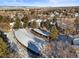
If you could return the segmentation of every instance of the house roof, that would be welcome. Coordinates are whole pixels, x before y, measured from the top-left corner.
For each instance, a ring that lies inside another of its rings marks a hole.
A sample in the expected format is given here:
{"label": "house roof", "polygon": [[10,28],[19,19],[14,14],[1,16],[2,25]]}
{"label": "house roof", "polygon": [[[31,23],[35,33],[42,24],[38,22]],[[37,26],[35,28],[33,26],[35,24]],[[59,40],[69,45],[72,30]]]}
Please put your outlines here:
{"label": "house roof", "polygon": [[[17,29],[19,30],[14,30],[15,35],[18,41],[25,46],[37,53],[40,53],[41,47],[42,49],[43,44],[44,44],[47,43],[42,40],[39,39],[41,38],[32,37],[31,34],[30,34],[24,31],[26,30],[23,29]],[[28,34],[28,35],[27,36],[27,34]]]}
{"label": "house roof", "polygon": [[73,41],[74,45],[79,45],[79,38],[75,38]]}
{"label": "house roof", "polygon": [[45,36],[49,36],[49,32],[43,31],[42,31],[39,29],[32,29],[35,31],[40,34],[44,35]]}

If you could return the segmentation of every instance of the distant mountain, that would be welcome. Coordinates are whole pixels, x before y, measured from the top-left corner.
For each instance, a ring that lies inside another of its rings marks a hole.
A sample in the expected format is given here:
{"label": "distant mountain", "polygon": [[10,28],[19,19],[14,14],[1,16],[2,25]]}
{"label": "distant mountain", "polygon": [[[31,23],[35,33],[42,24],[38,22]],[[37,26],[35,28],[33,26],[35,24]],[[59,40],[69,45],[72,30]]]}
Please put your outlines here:
{"label": "distant mountain", "polygon": [[21,9],[32,8],[40,8],[42,7],[32,6],[0,6],[0,9]]}
{"label": "distant mountain", "polygon": [[50,7],[45,7],[33,6],[0,6],[0,10],[9,9],[25,9],[30,8],[28,9],[37,8],[35,9],[40,8],[79,8],[79,6],[71,6],[59,7],[54,7],[48,6]]}

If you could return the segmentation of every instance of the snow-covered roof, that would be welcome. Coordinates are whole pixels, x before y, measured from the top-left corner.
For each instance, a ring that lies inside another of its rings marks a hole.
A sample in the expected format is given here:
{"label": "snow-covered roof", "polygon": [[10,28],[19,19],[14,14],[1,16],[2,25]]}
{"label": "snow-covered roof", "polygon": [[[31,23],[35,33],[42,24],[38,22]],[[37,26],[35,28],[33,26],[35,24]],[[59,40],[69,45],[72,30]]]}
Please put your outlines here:
{"label": "snow-covered roof", "polygon": [[75,45],[79,45],[79,38],[75,38],[73,41],[74,46]]}
{"label": "snow-covered roof", "polygon": [[37,19],[36,22],[40,23],[41,21],[42,23],[42,19]]}
{"label": "snow-covered roof", "polygon": [[52,14],[51,13],[50,17],[54,17],[56,15]]}
{"label": "snow-covered roof", "polygon": [[79,38],[75,38],[74,40],[79,40]]}
{"label": "snow-covered roof", "polygon": [[22,29],[18,29],[20,30],[15,31],[15,35],[18,40],[26,46],[28,46],[28,42],[31,40],[32,42],[33,40],[26,36],[25,33],[22,32]]}
{"label": "snow-covered roof", "polygon": [[12,18],[16,15],[11,14],[10,18],[11,17]]}
{"label": "snow-covered roof", "polygon": [[79,14],[77,13],[75,13],[75,17],[79,16]]}
{"label": "snow-covered roof", "polygon": [[45,36],[49,36],[49,32],[42,31],[39,29],[32,29],[35,31]]}
{"label": "snow-covered roof", "polygon": [[46,22],[46,19],[42,20],[45,22]]}
{"label": "snow-covered roof", "polygon": [[[14,30],[15,35],[18,41],[23,44],[23,45],[36,52],[37,53],[39,53],[41,49],[43,44],[44,44],[44,41],[43,41],[38,38],[31,36],[31,32],[30,34],[24,29],[20,29],[18,30]],[[28,35],[27,36],[27,34],[28,34]]]}
{"label": "snow-covered roof", "polygon": [[36,20],[37,19],[32,19],[28,22],[32,22]]}
{"label": "snow-covered roof", "polygon": [[10,23],[11,26],[15,25],[14,24],[14,22]]}

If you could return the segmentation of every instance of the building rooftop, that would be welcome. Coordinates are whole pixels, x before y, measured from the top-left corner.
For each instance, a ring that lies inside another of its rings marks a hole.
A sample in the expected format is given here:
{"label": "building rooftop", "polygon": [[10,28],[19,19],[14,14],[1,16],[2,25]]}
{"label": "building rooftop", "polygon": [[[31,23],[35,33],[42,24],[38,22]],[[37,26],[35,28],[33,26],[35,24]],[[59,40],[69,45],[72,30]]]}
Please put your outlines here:
{"label": "building rooftop", "polygon": [[40,34],[44,35],[45,36],[49,36],[49,32],[43,31],[39,29],[32,29],[35,31]]}
{"label": "building rooftop", "polygon": [[[14,30],[14,32],[17,39],[19,42],[30,49],[33,50],[34,52],[36,52],[36,53],[40,53],[40,51],[43,45],[44,45],[46,42],[45,42],[41,40],[39,38],[33,37],[34,38],[30,37],[31,34],[28,33],[28,35],[27,34],[24,29],[18,29],[18,30]],[[29,36],[28,36],[29,35]]]}

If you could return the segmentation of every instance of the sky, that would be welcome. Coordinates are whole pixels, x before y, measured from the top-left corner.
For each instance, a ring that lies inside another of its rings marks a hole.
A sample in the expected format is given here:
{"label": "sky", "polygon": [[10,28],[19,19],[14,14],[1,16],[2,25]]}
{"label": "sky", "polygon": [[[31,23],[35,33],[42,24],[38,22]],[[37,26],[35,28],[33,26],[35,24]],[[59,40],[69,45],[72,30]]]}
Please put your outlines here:
{"label": "sky", "polygon": [[43,7],[48,6],[56,7],[61,6],[79,6],[79,0],[0,0],[0,6],[39,6]]}

